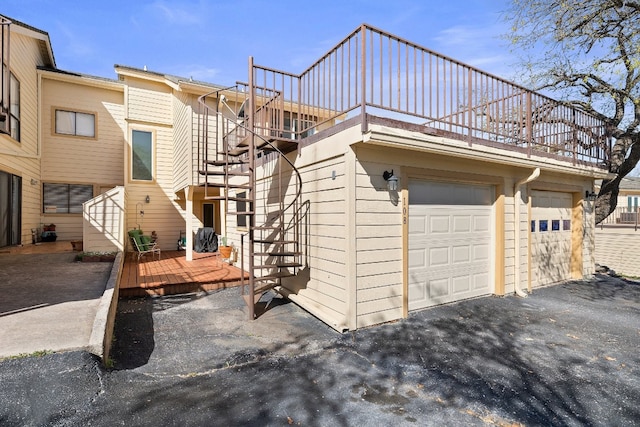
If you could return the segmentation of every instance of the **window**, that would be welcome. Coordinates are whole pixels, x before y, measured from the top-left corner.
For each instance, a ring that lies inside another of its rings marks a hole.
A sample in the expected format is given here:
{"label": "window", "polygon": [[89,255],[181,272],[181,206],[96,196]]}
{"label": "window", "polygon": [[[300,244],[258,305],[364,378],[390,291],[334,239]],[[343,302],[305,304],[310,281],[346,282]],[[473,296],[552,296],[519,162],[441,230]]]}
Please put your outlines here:
{"label": "window", "polygon": [[82,213],[82,204],[93,197],[93,185],[71,184],[63,184],[43,183],[43,213]]}
{"label": "window", "polygon": [[[242,212],[246,212],[246,208],[247,204],[246,200],[247,194],[246,192],[240,192],[242,193],[237,193],[236,198],[237,196],[236,205],[236,212],[238,213]],[[237,217],[237,227],[243,228],[247,227],[247,216],[238,214]]]}
{"label": "window", "polygon": [[11,104],[10,111],[10,134],[16,141],[20,141],[20,83],[12,72],[10,75],[11,84],[10,82],[10,100]]}
{"label": "window", "polygon": [[61,110],[55,110],[55,133],[66,135],[70,135],[95,138],[95,114],[77,112]]}
{"label": "window", "polygon": [[152,153],[153,147],[153,142],[152,133],[146,131],[132,130],[132,180],[138,180],[149,181],[153,180],[153,157]]}
{"label": "window", "polygon": [[[6,77],[7,73],[9,77],[7,81],[2,82],[2,95],[9,94],[9,100],[2,99],[3,109],[8,112],[8,123],[4,123],[4,127],[8,125],[8,128],[5,127],[7,133],[9,133],[11,137],[17,141],[20,141],[20,83],[14,74],[7,71],[6,65],[3,64],[2,75]],[[9,88],[6,87],[7,83],[9,84]]]}
{"label": "window", "polygon": [[[293,139],[302,139],[314,134],[313,121],[305,120],[300,120],[296,118],[286,117],[284,119],[284,129],[283,137]],[[308,129],[297,136],[296,132],[304,128]],[[292,132],[285,132],[290,131]]]}

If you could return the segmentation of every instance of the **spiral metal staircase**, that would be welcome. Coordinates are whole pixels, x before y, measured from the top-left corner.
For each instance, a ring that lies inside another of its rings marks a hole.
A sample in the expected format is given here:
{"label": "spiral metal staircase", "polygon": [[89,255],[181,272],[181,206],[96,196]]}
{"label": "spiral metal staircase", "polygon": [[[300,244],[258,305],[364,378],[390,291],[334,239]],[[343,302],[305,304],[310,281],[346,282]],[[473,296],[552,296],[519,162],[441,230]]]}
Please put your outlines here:
{"label": "spiral metal staircase", "polygon": [[[299,209],[302,187],[300,173],[286,155],[297,148],[294,134],[286,129],[283,111],[276,105],[282,105],[281,94],[274,91],[257,95],[245,83],[217,90],[202,96],[198,100],[200,109],[198,129],[200,186],[204,187],[204,199],[224,201],[226,215],[237,217],[239,227],[246,231],[241,235],[240,254],[240,268],[248,274],[248,278],[242,277],[241,292],[249,308],[250,319],[256,318],[256,305],[264,293],[281,285],[282,278],[294,276],[303,264],[299,233],[300,227]],[[260,178],[255,174],[260,166]]]}

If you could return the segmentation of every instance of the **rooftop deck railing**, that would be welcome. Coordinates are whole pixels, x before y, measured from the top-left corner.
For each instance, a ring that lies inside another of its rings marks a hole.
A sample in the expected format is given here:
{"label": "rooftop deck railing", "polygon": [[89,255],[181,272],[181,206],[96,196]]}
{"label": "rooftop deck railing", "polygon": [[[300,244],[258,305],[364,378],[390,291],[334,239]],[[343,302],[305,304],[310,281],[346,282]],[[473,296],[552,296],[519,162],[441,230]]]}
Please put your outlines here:
{"label": "rooftop deck railing", "polygon": [[368,117],[372,115],[394,119],[424,127],[425,132],[435,132],[473,143],[489,143],[526,152],[566,158],[574,163],[605,164],[610,150],[611,141],[603,121],[585,112],[402,39],[367,25],[362,25],[299,75],[253,64],[252,59],[250,66],[255,93],[279,93],[280,99],[272,104],[281,110],[270,120],[259,124],[275,132],[282,131],[287,123],[294,140],[357,115],[362,118],[363,131],[368,131]]}

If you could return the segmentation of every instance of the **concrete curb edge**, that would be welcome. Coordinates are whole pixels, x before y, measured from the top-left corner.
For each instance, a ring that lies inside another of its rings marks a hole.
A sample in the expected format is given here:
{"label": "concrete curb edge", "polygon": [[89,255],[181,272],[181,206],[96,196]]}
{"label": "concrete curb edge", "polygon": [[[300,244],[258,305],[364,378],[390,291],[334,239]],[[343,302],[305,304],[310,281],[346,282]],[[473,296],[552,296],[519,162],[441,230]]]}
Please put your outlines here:
{"label": "concrete curb edge", "polygon": [[88,351],[100,358],[105,366],[109,359],[113,335],[119,292],[119,285],[124,263],[124,255],[122,251],[118,252],[114,261],[112,269],[103,294],[100,301],[94,321],[91,335],[89,341]]}

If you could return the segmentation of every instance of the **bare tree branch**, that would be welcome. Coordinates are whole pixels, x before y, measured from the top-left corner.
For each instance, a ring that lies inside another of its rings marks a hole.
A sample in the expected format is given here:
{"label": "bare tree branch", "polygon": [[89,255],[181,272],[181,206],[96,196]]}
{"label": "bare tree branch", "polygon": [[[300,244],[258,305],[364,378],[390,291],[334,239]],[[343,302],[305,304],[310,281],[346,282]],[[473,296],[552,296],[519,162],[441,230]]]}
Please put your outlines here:
{"label": "bare tree branch", "polygon": [[576,106],[604,121],[609,129],[608,136],[614,138],[609,160],[610,172],[617,174],[614,178],[605,182],[596,201],[597,223],[605,218],[616,205],[620,181],[634,169],[640,160],[640,1],[634,0],[511,0],[512,5],[505,17],[512,25],[512,31],[506,35],[511,42],[515,52],[522,54],[522,64],[535,88],[551,90],[561,95],[566,105]]}

